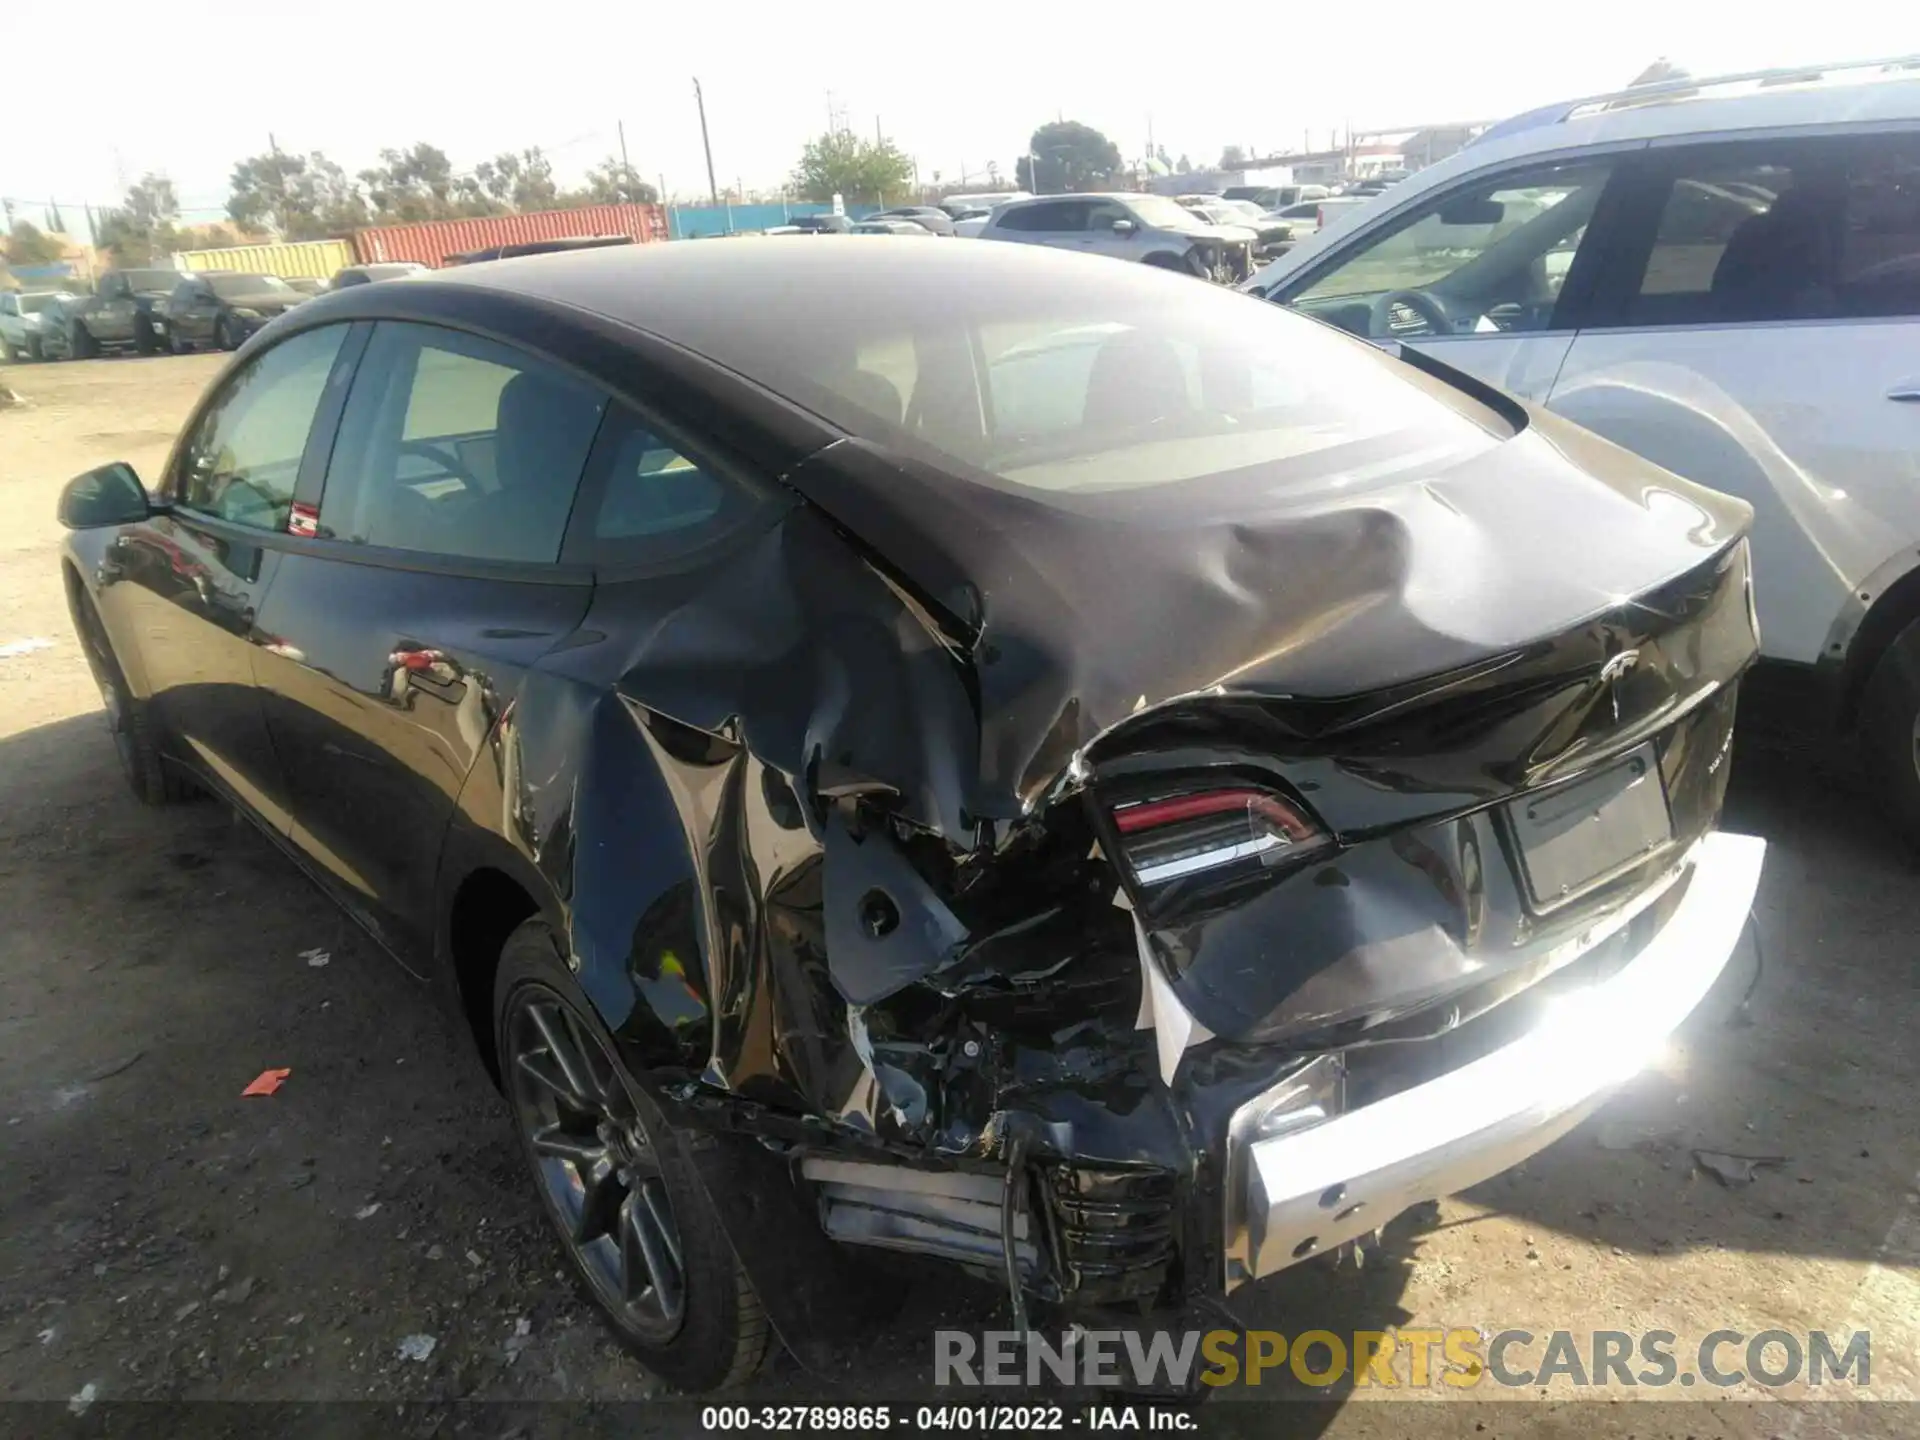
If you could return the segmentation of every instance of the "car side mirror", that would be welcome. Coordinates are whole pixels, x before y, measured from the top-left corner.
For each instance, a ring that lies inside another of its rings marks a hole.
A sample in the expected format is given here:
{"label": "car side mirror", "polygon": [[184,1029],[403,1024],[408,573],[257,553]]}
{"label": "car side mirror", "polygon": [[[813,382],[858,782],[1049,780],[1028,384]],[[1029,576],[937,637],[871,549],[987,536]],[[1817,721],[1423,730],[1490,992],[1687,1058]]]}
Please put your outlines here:
{"label": "car side mirror", "polygon": [[148,518],[152,509],[150,499],[134,468],[125,462],[113,462],[84,473],[70,481],[60,493],[57,516],[60,524],[69,529],[89,529],[135,523]]}
{"label": "car side mirror", "polygon": [[1119,218],[1110,222],[1112,231],[1117,234],[1124,236],[1134,234],[1138,228],[1135,221],[1125,218]]}

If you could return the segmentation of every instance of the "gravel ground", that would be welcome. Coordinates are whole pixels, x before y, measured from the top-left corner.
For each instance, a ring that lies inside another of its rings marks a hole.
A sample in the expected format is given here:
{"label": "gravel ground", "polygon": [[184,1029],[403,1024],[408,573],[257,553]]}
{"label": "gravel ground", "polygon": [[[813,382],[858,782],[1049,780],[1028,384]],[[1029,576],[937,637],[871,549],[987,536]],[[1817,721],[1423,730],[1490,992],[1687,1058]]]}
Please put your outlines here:
{"label": "gravel ground", "polygon": [[[118,1400],[384,1403],[352,1414],[391,1432],[531,1433],[561,1414],[575,1433],[699,1428],[699,1410],[656,1401],[657,1384],[614,1348],[563,1282],[500,1106],[466,1046],[410,982],[252,830],[211,802],[149,811],[125,791],[58,588],[53,503],[60,482],[87,466],[121,457],[155,478],[173,433],[220,356],[14,367],[3,374],[29,404],[0,412],[0,916],[0,1429],[64,1428],[70,1398],[87,1393],[110,1420]],[[1738,744],[1729,827],[1766,835],[1773,844],[1757,913],[1767,962],[1744,1025],[1707,1024],[1588,1123],[1523,1168],[1396,1227],[1361,1274],[1313,1263],[1234,1297],[1245,1321],[1291,1333],[1416,1325],[1676,1331],[1683,1347],[1714,1330],[1873,1330],[1873,1395],[1914,1399],[1920,1320],[1920,1135],[1913,1122],[1920,1016],[1914,864],[1890,844],[1844,769],[1809,742],[1751,727]],[[1005,1324],[995,1295],[928,1286],[825,1376],[780,1359],[744,1395],[754,1403],[926,1394],[934,1327]],[[1586,1435],[1614,1416],[1560,1380],[1500,1396],[1507,1405],[1384,1406],[1367,1390],[1294,1416],[1329,1435],[1528,1433]],[[1638,1434],[1914,1434],[1914,1407],[1749,1406],[1750,1386],[1682,1406],[1636,1407]],[[1693,1163],[1694,1148],[1783,1157],[1748,1186],[1725,1188]],[[1204,1430],[1265,1429],[1234,1395],[1206,1406]],[[275,1096],[241,1099],[242,1087],[270,1066],[293,1072]],[[250,1427],[269,1412],[229,1407],[191,1433]],[[461,1401],[573,1402],[575,1406],[460,1408]]]}

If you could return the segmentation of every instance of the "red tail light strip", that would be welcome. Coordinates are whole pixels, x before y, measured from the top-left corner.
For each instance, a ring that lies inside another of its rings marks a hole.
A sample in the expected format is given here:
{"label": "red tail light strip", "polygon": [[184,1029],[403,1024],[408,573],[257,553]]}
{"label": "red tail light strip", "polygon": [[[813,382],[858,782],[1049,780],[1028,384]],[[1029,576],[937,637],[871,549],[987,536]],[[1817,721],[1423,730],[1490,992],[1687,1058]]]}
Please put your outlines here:
{"label": "red tail light strip", "polygon": [[1125,840],[1126,855],[1139,883],[1149,886],[1326,839],[1313,823],[1275,795],[1256,789],[1225,789],[1186,794],[1116,807],[1113,820]]}
{"label": "red tail light strip", "polygon": [[1319,832],[1278,798],[1264,792],[1246,789],[1203,792],[1130,805],[1116,810],[1115,821],[1122,834],[1129,834],[1213,815],[1245,809],[1274,824],[1295,841],[1313,838]]}

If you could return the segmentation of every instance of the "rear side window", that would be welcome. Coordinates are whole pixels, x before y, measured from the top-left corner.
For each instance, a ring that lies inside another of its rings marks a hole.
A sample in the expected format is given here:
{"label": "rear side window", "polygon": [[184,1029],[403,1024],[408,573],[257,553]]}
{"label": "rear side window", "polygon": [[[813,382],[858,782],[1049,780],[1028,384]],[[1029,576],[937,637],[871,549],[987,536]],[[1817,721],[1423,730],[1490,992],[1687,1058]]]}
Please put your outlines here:
{"label": "rear side window", "polygon": [[258,356],[228,380],[195,427],[185,447],[176,492],[176,503],[191,510],[259,530],[285,529],[298,471],[325,387],[347,329],[339,324],[298,334]]}
{"label": "rear side window", "polygon": [[322,536],[451,558],[546,563],[556,561],[582,473],[608,403],[604,393],[526,353],[486,340],[429,326],[382,322],[376,326],[357,371],[330,462],[320,515]]}
{"label": "rear side window", "polygon": [[693,457],[636,414],[616,404],[604,424],[582,489],[567,558],[605,564],[628,565],[666,564],[701,549],[728,534],[759,509],[764,497],[758,488],[727,466]]}
{"label": "rear side window", "polygon": [[1678,158],[1658,183],[1657,219],[1645,261],[1621,308],[1619,323],[1636,326],[1873,317],[1920,314],[1920,137],[1902,135],[1856,140],[1714,147]]}
{"label": "rear side window", "polygon": [[1086,202],[1062,201],[1023,206],[1006,211],[996,224],[999,229],[1054,233],[1083,231],[1086,227],[1086,215],[1089,208]]}

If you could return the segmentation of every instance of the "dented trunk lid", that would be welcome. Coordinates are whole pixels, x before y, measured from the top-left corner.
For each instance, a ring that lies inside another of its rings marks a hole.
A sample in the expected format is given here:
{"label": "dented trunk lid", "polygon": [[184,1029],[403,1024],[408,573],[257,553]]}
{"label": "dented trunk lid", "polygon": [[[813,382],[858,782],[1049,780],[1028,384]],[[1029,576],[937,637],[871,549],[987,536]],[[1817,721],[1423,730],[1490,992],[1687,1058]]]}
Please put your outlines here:
{"label": "dented trunk lid", "polygon": [[[1271,700],[1302,729],[1350,730],[1372,716],[1531,675],[1529,663],[1588,630],[1621,647],[1633,639],[1636,600],[1731,552],[1751,520],[1746,504],[1684,481],[1576,427],[1502,399],[1466,438],[1449,420],[1427,437],[1396,429],[1386,444],[1342,448],[1173,483],[1095,492],[1043,491],[984,475],[972,484],[898,453],[853,440],[830,446],[788,477],[923,605],[954,650],[970,657],[978,698],[980,761],[966,806],[977,817],[1026,814],[1081,751],[1143,715],[1202,696]],[[1751,655],[1718,656],[1699,676],[1707,686],[1729,679]],[[1526,769],[1539,738],[1515,736],[1500,763]]]}

